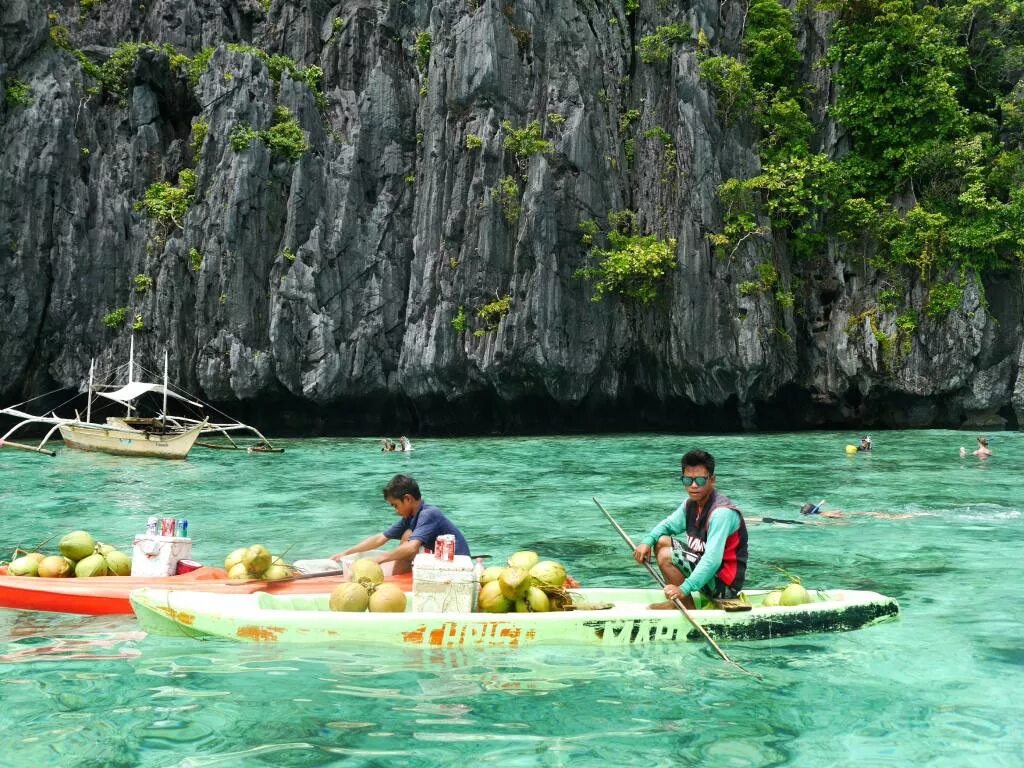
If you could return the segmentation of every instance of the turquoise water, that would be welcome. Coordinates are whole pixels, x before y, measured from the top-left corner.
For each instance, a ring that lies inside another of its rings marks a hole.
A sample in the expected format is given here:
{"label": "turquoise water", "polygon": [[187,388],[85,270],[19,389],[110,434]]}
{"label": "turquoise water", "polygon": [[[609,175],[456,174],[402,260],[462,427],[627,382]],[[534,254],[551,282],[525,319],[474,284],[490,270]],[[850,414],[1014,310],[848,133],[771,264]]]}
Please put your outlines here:
{"label": "turquoise water", "polygon": [[[766,766],[1019,766],[1024,763],[1024,676],[1021,483],[1024,435],[1003,432],[992,439],[993,459],[958,458],[958,446],[974,447],[974,435],[948,431],[876,432],[874,455],[844,455],[855,435],[831,433],[688,437],[653,435],[597,437],[419,440],[412,454],[380,454],[377,439],[291,441],[280,456],[196,450],[187,463],[129,460],[63,451],[55,458],[0,452],[0,553],[81,527],[127,550],[150,514],[189,518],[196,559],[215,563],[236,546],[261,542],[294,558],[326,556],[384,527],[394,519],[379,490],[394,472],[408,472],[462,528],[474,549],[500,559],[525,547],[563,561],[584,585],[647,586],[648,575],[629,560],[622,543],[590,499],[596,494],[633,535],[640,535],[673,509],[682,497],[677,460],[686,448],[702,446],[717,455],[719,488],[737,501],[747,515],[797,519],[800,503],[824,499],[847,516],[818,525],[757,525],[750,528],[749,588],[784,584],[783,570],[798,575],[807,586],[875,589],[900,600],[900,620],[852,632],[722,645],[731,658],[764,676],[763,683],[735,671],[700,643],[619,649],[551,648],[485,652],[271,647],[143,636],[130,617],[79,617],[0,610],[0,680],[4,681],[0,744],[21,763],[69,766],[430,766],[454,763],[511,766],[649,765]],[[868,511],[910,515],[882,520]]]}

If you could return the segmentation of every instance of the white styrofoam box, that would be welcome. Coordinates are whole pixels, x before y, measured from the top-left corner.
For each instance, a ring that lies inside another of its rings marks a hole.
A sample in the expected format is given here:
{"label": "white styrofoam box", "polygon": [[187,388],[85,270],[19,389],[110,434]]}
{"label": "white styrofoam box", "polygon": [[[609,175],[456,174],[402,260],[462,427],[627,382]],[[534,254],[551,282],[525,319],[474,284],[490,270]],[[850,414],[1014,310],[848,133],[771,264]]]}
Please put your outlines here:
{"label": "white styrofoam box", "polygon": [[418,612],[471,613],[474,609],[474,603],[476,591],[476,580],[473,561],[469,556],[455,556],[453,561],[439,560],[431,554],[419,554],[413,560],[413,610]]}
{"label": "white styrofoam box", "polygon": [[175,574],[179,560],[191,558],[192,538],[143,534],[135,537],[133,545],[131,576],[161,577]]}
{"label": "white styrofoam box", "polygon": [[[353,564],[356,560],[371,557],[382,554],[383,550],[373,550],[351,554],[340,558],[338,562],[346,575],[350,574]],[[393,575],[394,560],[380,564],[385,577]]]}

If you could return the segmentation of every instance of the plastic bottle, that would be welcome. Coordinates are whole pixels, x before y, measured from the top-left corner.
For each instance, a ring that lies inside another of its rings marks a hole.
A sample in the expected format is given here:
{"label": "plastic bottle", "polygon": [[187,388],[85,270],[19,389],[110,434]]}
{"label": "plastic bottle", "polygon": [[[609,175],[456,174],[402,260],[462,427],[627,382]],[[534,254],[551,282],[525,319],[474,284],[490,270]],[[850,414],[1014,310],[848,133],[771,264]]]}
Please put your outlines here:
{"label": "plastic bottle", "polygon": [[187,519],[181,519],[178,524],[179,530],[179,536],[183,538],[188,537],[188,526],[189,524]]}

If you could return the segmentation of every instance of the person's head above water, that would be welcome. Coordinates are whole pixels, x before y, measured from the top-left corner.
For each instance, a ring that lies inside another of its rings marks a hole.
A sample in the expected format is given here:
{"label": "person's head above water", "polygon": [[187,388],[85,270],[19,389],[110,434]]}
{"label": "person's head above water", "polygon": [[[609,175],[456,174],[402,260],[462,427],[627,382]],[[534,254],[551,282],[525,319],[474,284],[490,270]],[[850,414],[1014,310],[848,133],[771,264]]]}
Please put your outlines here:
{"label": "person's head above water", "polygon": [[807,503],[803,504],[800,510],[801,514],[806,515],[813,515],[821,513],[821,502],[816,505],[811,503]]}
{"label": "person's head above water", "polygon": [[977,440],[980,446],[988,447],[988,441],[986,437],[978,437]]}

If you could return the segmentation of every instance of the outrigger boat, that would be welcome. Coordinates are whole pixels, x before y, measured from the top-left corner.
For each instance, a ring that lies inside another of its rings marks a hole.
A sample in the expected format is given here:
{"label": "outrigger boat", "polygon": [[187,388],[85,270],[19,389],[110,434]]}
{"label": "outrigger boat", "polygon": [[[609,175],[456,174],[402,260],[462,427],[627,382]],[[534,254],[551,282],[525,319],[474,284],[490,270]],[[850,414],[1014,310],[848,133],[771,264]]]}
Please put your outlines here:
{"label": "outrigger boat", "polygon": [[[572,643],[611,646],[654,643],[700,641],[701,635],[678,610],[651,610],[648,606],[665,598],[658,589],[588,589],[570,590],[576,610],[535,613],[417,613],[408,608],[404,613],[331,612],[328,594],[284,595],[262,592],[246,594],[213,594],[146,588],[131,592],[129,599],[143,629],[154,634],[273,643],[369,644],[429,648],[511,648],[528,645]],[[763,607],[761,603],[768,590],[744,592],[752,607],[749,611],[698,610],[691,613],[712,637],[733,640],[761,640],[800,634],[854,630],[898,615],[897,600],[874,592],[836,589],[818,592],[816,602],[790,607]]]}
{"label": "outrigger boat", "polygon": [[[0,437],[0,446],[55,456],[55,452],[44,446],[58,430],[67,448],[125,456],[176,459],[185,459],[195,444],[210,448],[245,449],[251,452],[284,452],[279,448],[275,448],[255,427],[238,422],[212,423],[207,416],[201,419],[168,415],[167,402],[169,397],[200,411],[209,406],[171,387],[168,382],[168,355],[164,355],[163,384],[135,380],[134,339],[132,337],[127,368],[127,382],[121,385],[94,385],[95,363],[90,364],[85,417],[81,418],[76,410],[74,418],[58,417],[55,412],[41,416],[20,410],[25,403],[1,409],[0,414],[21,420]],[[91,412],[98,397],[126,406],[128,412],[123,416],[108,416],[104,422],[94,421]],[[150,393],[162,396],[162,407],[154,417],[133,416],[136,400]],[[12,435],[29,425],[50,425],[49,429],[37,446],[10,440]],[[229,432],[249,432],[259,440],[254,445],[241,446],[231,438]],[[201,442],[199,438],[213,435],[225,437],[228,444]]]}

